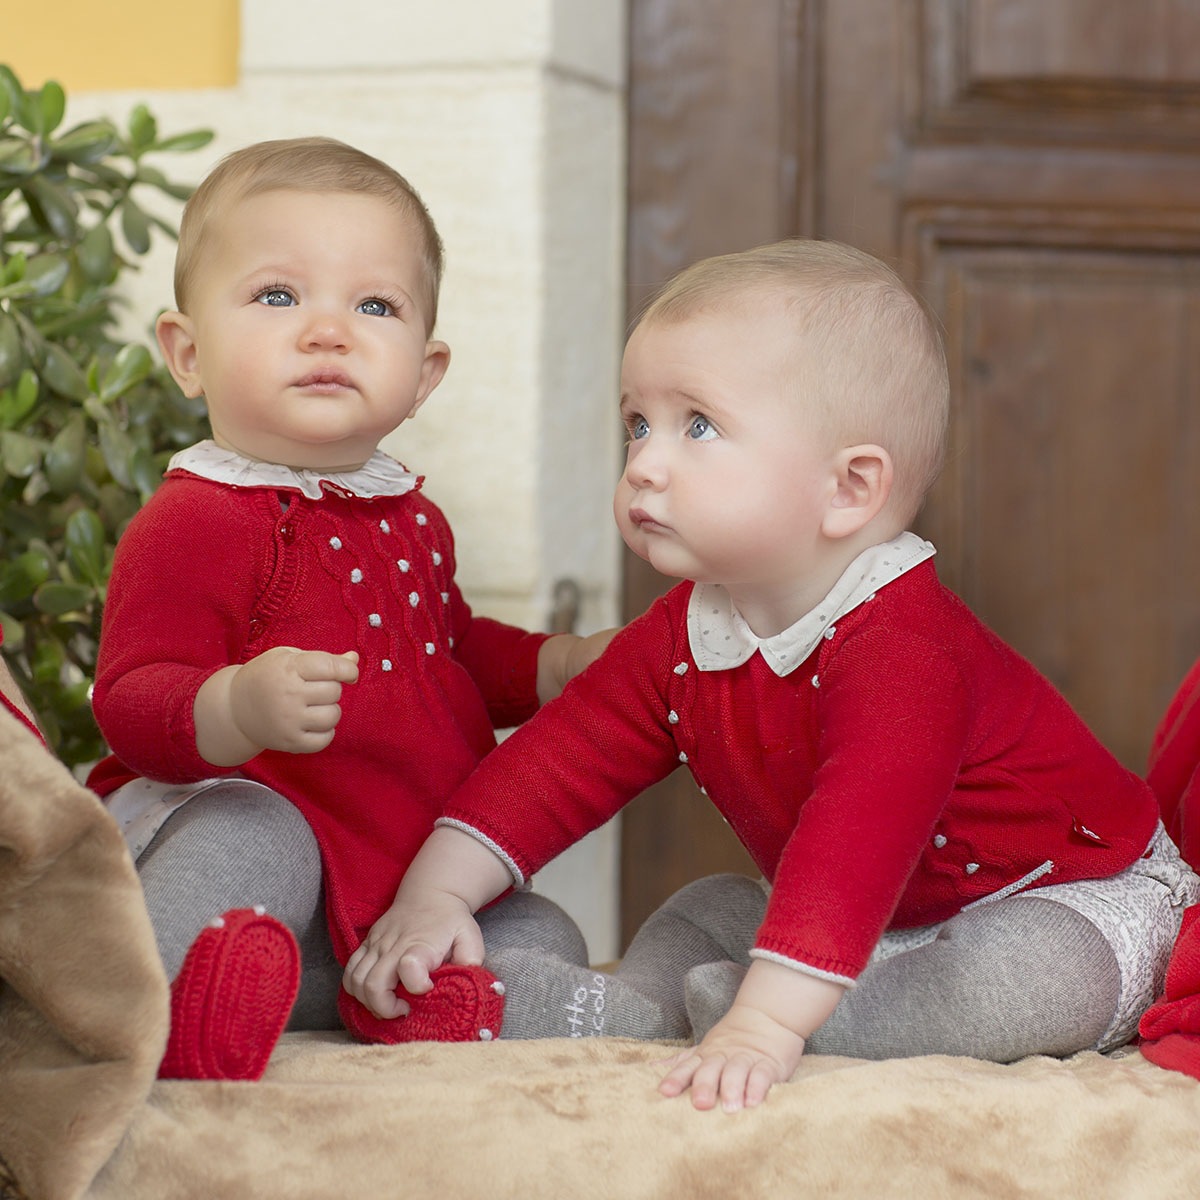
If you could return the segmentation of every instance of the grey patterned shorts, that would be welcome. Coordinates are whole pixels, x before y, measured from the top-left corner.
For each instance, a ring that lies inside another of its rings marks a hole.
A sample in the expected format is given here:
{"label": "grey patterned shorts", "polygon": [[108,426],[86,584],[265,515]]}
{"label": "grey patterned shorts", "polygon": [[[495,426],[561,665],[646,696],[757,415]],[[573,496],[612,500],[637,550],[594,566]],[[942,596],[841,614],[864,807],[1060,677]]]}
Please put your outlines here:
{"label": "grey patterned shorts", "polygon": [[[1077,911],[1097,927],[1114,951],[1121,973],[1121,986],[1117,1007],[1110,1025],[1093,1048],[1102,1052],[1122,1046],[1133,1038],[1141,1015],[1161,993],[1168,960],[1187,906],[1200,901],[1200,878],[1182,859],[1178,850],[1160,823],[1148,846],[1146,854],[1121,873],[1106,878],[1047,885],[1014,894],[1011,899],[1038,898],[1055,901]],[[932,942],[942,924],[885,932],[871,958],[878,961]]]}

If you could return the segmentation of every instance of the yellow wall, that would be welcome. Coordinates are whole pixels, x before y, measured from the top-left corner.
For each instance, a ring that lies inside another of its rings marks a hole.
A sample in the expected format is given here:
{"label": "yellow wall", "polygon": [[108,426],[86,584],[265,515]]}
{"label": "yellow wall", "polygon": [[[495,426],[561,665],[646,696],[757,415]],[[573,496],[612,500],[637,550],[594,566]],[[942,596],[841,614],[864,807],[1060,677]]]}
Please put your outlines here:
{"label": "yellow wall", "polygon": [[6,3],[0,35],[0,61],[12,68],[26,87],[36,88],[52,78],[71,91],[230,87],[238,82],[239,0],[195,0],[187,4],[167,4],[159,0],[54,0],[46,5]]}

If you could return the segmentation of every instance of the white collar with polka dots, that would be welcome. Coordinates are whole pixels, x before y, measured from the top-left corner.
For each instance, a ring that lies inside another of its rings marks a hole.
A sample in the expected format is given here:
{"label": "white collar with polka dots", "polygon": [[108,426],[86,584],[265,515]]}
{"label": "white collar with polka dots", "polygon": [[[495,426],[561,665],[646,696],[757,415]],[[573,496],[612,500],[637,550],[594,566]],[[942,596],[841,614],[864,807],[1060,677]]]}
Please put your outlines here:
{"label": "white collar with polka dots", "polygon": [[701,671],[729,670],[746,663],[757,650],[777,676],[784,677],[805,661],[823,638],[832,636],[836,621],[872,597],[876,591],[935,554],[934,545],[908,531],[891,541],[871,547],[855,558],[822,602],[787,629],[771,637],[759,638],[735,608],[727,591],[720,584],[696,583],[690,599],[687,616],[688,641],[694,660]]}
{"label": "white collar with polka dots", "polygon": [[201,477],[232,486],[251,488],[283,488],[300,491],[310,499],[321,499],[324,485],[328,484],[340,492],[366,499],[377,497],[402,495],[416,488],[420,478],[394,459],[379,450],[359,469],[347,472],[324,472],[253,460],[218,446],[211,440],[205,440],[178,453],[171,458],[168,469],[182,469]]}

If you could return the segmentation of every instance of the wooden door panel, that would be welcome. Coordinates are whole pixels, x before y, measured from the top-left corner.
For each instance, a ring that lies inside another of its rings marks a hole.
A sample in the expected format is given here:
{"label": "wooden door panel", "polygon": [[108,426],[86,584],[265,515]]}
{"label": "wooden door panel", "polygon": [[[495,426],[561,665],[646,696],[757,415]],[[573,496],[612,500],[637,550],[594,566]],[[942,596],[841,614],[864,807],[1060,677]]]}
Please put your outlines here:
{"label": "wooden door panel", "polygon": [[[1124,763],[1140,770],[1155,723],[1200,644],[1200,258],[1200,5],[1188,0],[773,0],[737,5],[682,0],[631,0],[630,308],[667,275],[699,257],[798,233],[846,241],[890,261],[925,298],[945,328],[955,401],[952,455],[918,525],[939,546],[938,571],[980,615],[1048,674]],[[626,812],[622,925],[627,935],[672,888],[708,871],[734,865],[741,850],[679,772]],[[670,583],[629,558],[626,613],[633,616]]]}
{"label": "wooden door panel", "polygon": [[941,576],[999,633],[1032,660],[1064,691],[1106,744],[1131,768],[1143,768],[1154,718],[1163,711],[1183,661],[1200,651],[1200,578],[1195,561],[1163,553],[1166,545],[1195,546],[1200,529],[1186,479],[1200,464],[1194,398],[1199,364],[1195,325],[1200,263],[1155,255],[958,247],[947,250],[933,268],[947,301],[947,341],[955,385],[954,443],[949,465],[921,525],[938,547]]}

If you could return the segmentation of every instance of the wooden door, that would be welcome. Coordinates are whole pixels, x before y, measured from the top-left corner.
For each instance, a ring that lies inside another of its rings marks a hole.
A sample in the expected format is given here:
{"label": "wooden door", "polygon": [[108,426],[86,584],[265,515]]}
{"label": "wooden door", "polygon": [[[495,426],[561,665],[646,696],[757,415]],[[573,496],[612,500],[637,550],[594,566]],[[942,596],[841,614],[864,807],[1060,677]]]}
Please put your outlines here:
{"label": "wooden door", "polygon": [[[982,617],[1051,677],[1123,763],[1142,770],[1153,727],[1200,644],[1200,8],[1187,0],[783,0],[631,0],[629,305],[631,313],[664,277],[698,258],[797,234],[848,241],[891,262],[930,303],[944,324],[955,398],[952,454],[918,527],[938,545],[938,572]],[[681,771],[627,808],[623,828],[622,924],[624,937],[675,887],[716,869],[750,870],[749,859]],[[671,583],[627,555],[625,615],[634,616]]]}

